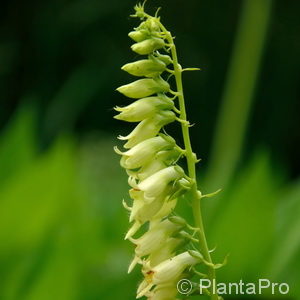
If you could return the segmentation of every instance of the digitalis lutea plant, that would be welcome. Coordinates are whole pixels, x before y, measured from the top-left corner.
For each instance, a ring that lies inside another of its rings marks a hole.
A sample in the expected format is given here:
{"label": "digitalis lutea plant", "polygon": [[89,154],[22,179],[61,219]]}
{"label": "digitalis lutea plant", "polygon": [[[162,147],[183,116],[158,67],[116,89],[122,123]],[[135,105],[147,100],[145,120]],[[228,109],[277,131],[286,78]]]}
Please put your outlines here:
{"label": "digitalis lutea plant", "polygon": [[[126,107],[114,107],[119,114],[114,118],[128,122],[139,122],[130,134],[118,138],[125,141],[124,152],[115,147],[116,152],[122,156],[120,163],[128,175],[128,182],[131,187],[129,193],[132,205],[123,200],[123,205],[130,212],[129,220],[131,226],[125,237],[135,245],[134,257],[129,266],[128,273],[139,263],[144,277],[137,290],[137,298],[145,296],[149,299],[163,300],[176,299],[177,291],[176,287],[179,280],[183,278],[191,278],[195,275],[208,277],[211,281],[215,278],[215,269],[220,267],[224,264],[213,264],[205,237],[200,208],[200,198],[213,195],[204,195],[197,189],[195,166],[197,159],[192,150],[189,135],[189,123],[186,118],[185,107],[181,76],[184,70],[196,70],[196,68],[182,69],[177,59],[177,55],[173,37],[166,29],[157,15],[151,16],[144,12],[144,5],[136,5],[134,17],[141,19],[140,25],[128,34],[135,43],[130,47],[134,52],[143,56],[140,60],[125,64],[121,69],[132,75],[142,78],[120,87],[116,90],[128,97],[137,100]],[[178,200],[188,193],[191,198],[194,217],[194,227],[188,224],[185,220],[173,212]],[[174,139],[165,132],[164,126],[177,120],[181,124],[185,149],[180,148]],[[187,173],[176,162],[183,157],[187,158]],[[214,300],[221,299],[212,289],[205,292]],[[168,79],[175,76],[176,91],[171,89]],[[200,273],[196,268],[202,265],[206,266],[207,274]],[[138,235],[140,227],[147,223],[147,231]],[[198,289],[194,288],[189,294],[197,293]],[[174,103],[178,99],[179,109]]]}

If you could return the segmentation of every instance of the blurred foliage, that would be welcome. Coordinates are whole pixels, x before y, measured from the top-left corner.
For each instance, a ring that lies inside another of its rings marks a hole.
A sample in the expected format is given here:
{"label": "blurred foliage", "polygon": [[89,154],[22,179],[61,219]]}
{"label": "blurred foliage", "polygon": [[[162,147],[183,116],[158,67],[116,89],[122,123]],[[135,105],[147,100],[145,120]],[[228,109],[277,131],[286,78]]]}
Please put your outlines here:
{"label": "blurred foliage", "polygon": [[[126,243],[122,244],[124,229],[128,224],[120,204],[115,198],[121,199],[126,182],[119,169],[116,158],[112,156],[111,145],[108,141],[89,142],[81,148],[69,137],[62,137],[45,153],[37,154],[36,144],[32,140],[34,129],[32,122],[33,113],[26,109],[19,112],[2,137],[0,143],[6,146],[2,150],[0,160],[1,170],[8,170],[8,176],[1,181],[0,192],[1,196],[0,207],[0,272],[1,286],[0,299],[99,299],[112,285],[120,281],[120,286],[129,281],[126,275],[127,262],[130,258]],[[99,157],[99,152],[109,156],[111,160]],[[115,178],[116,182],[112,185],[111,178]]]}
{"label": "blurred foliage", "polygon": [[[128,18],[134,2],[128,0],[120,1],[72,0],[57,1],[3,1],[0,13],[0,89],[1,93],[0,136],[0,300],[101,299],[133,299],[139,271],[127,276],[127,267],[132,255],[131,245],[123,240],[124,233],[129,225],[121,201],[127,194],[126,176],[119,166],[117,157],[112,150],[117,134],[128,132],[131,127],[122,125],[112,119],[112,107],[125,101],[112,90],[130,79],[118,69],[123,64],[136,58],[129,50],[130,42],[126,34],[136,23]],[[218,272],[220,280],[227,282],[241,278],[245,281],[255,281],[260,276],[291,284],[292,299],[299,299],[300,234],[299,129],[299,86],[300,46],[298,34],[300,29],[299,15],[300,2],[273,1],[273,6],[259,73],[254,76],[257,82],[256,88],[242,89],[235,95],[238,102],[250,96],[253,106],[244,117],[249,120],[249,127],[242,130],[240,157],[235,156],[229,167],[234,169],[234,173],[221,193],[213,199],[206,199],[204,211],[210,246],[218,246],[213,257],[220,262],[230,252],[228,265]],[[199,156],[205,158],[199,180],[201,189],[207,190],[219,169],[215,166],[210,179],[204,180],[205,170],[209,168],[213,134],[225,79],[229,83],[230,71],[227,75],[231,55],[243,6],[240,0],[224,1],[181,1],[149,0],[147,4],[153,10],[161,5],[164,22],[175,34],[181,62],[185,66],[200,66],[203,72],[184,75],[190,121],[198,123],[192,130],[192,141]],[[190,208],[186,199],[181,199],[180,209],[189,219]],[[223,114],[226,126],[232,115]],[[238,65],[241,72],[245,71],[242,59]],[[221,158],[224,150],[221,146],[218,150]],[[239,115],[241,111],[237,107],[234,114]],[[250,37],[246,48],[253,44]],[[230,150],[232,146],[229,138],[227,142]],[[232,84],[232,94],[237,86]]]}

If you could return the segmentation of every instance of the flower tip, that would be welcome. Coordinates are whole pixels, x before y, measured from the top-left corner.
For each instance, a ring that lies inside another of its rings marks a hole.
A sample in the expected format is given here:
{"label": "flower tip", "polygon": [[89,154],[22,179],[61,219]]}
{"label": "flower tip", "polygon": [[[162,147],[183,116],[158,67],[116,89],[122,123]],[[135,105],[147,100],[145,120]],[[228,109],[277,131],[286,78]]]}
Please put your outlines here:
{"label": "flower tip", "polygon": [[116,153],[120,155],[123,155],[123,152],[119,150],[117,146],[114,146],[113,148]]}
{"label": "flower tip", "polygon": [[138,230],[141,226],[141,225],[137,220],[129,230],[126,235],[124,239],[126,240],[131,238]]}
{"label": "flower tip", "polygon": [[119,87],[115,89],[117,92],[122,93],[120,90],[120,87]]}
{"label": "flower tip", "polygon": [[119,120],[123,120],[120,118],[120,114],[113,116],[113,118]]}
{"label": "flower tip", "polygon": [[116,91],[117,91],[122,94],[124,94],[124,86],[125,85],[121,86],[117,88],[116,87]]}
{"label": "flower tip", "polygon": [[119,135],[117,138],[120,140],[127,140],[129,138]]}
{"label": "flower tip", "polygon": [[136,255],[130,264],[128,270],[128,274],[132,272],[132,271],[136,265],[140,260],[141,259],[137,256]]}
{"label": "flower tip", "polygon": [[124,110],[122,107],[116,106],[115,105],[114,110],[120,112]]}
{"label": "flower tip", "polygon": [[153,285],[154,284],[150,283],[148,285],[137,294],[136,299],[140,298],[144,296],[149,292]]}
{"label": "flower tip", "polygon": [[126,210],[131,211],[132,211],[132,207],[129,206],[123,198],[122,203],[123,206]]}

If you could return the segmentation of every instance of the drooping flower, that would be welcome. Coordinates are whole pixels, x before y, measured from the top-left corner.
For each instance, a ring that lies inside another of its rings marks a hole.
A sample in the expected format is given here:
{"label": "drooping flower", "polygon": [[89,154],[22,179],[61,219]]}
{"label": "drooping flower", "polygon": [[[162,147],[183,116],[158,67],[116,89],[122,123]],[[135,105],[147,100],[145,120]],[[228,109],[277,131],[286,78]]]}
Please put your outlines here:
{"label": "drooping flower", "polygon": [[134,146],[134,147],[124,152],[122,152],[115,147],[115,151],[122,156],[121,161],[121,166],[125,168],[132,169],[138,168],[148,163],[155,156],[157,152],[167,149],[172,149],[175,144],[175,140],[170,137],[163,134],[159,134],[161,135],[151,138],[147,139]]}
{"label": "drooping flower", "polygon": [[176,117],[173,111],[163,110],[149,118],[145,119],[138,124],[130,134],[124,137],[122,136],[117,137],[121,140],[127,140],[127,142],[124,146],[124,148],[131,148],[143,141],[150,138],[154,137],[158,134],[162,127],[174,121]]}
{"label": "drooping flower", "polygon": [[165,219],[154,226],[141,237],[137,239],[129,239],[136,245],[135,252],[137,256],[142,257],[149,254],[158,249],[162,247],[162,245],[169,236],[181,230],[186,226],[186,222],[182,218],[178,223],[173,222],[168,219]]}
{"label": "drooping flower", "polygon": [[129,122],[139,122],[145,119],[150,118],[161,111],[166,110],[171,110],[174,106],[174,102],[164,95],[160,95],[155,97],[149,97],[140,99],[125,107],[117,107],[114,109],[120,113],[113,118]]}
{"label": "drooping flower", "polygon": [[166,168],[165,168],[155,173],[141,182],[138,186],[139,189],[144,192],[144,195],[145,201],[151,201],[156,197],[163,193],[168,186],[170,182],[175,181],[183,177],[184,175],[184,170],[178,166],[171,166]]}
{"label": "drooping flower", "polygon": [[168,83],[161,78],[157,77],[154,78],[150,78],[140,79],[133,82],[129,84],[124,85],[116,89],[119,91],[119,92],[130,98],[132,98],[136,99],[150,96],[156,93],[161,93],[170,91],[170,87]]}
{"label": "drooping flower", "polygon": [[156,266],[152,268],[146,264],[144,267],[144,273],[145,279],[140,285],[138,289],[138,293],[137,297],[139,298],[143,296],[155,285],[157,286],[167,284],[173,284],[177,282],[184,271],[188,268],[203,261],[202,255],[198,252],[190,250],[177,255],[176,256],[162,262]]}

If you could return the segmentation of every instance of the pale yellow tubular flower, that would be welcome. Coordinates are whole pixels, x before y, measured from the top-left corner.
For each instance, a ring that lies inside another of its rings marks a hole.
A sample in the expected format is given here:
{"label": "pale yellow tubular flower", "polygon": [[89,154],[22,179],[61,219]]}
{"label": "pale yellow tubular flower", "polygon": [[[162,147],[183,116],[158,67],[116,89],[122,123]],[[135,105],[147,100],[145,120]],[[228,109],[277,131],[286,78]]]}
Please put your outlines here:
{"label": "pale yellow tubular flower", "polygon": [[121,140],[128,140],[126,144],[123,147],[127,149],[134,147],[136,145],[141,142],[145,140],[156,136],[159,132],[163,126],[174,121],[176,117],[174,113],[171,111],[161,111],[153,116],[153,117],[146,119],[139,123],[131,133],[127,136],[124,137],[122,136],[117,137]]}
{"label": "pale yellow tubular flower", "polygon": [[140,222],[142,224],[150,220],[159,212],[163,205],[165,201],[166,196],[162,195],[162,196],[155,199],[151,204],[147,204],[144,200],[142,191],[131,189],[130,191],[130,195],[133,200],[133,204],[132,209],[130,215],[129,222],[131,222],[135,220]]}
{"label": "pale yellow tubular flower", "polygon": [[142,181],[157,172],[169,166],[173,163],[180,157],[181,153],[176,149],[171,149],[173,150],[167,150],[158,152],[153,161],[149,163],[149,164],[142,167],[137,174],[137,178]]}
{"label": "pale yellow tubular flower", "polygon": [[149,276],[152,280],[155,285],[169,282],[173,282],[177,280],[186,268],[190,267],[203,261],[203,257],[199,253],[195,251],[187,251],[180,254],[163,262],[152,268],[152,272]]}
{"label": "pale yellow tubular flower", "polygon": [[133,170],[127,169],[126,171],[128,175],[133,177],[138,180],[142,181],[148,177],[161,170],[171,165],[181,156],[181,152],[177,150],[179,149],[173,148],[175,149],[159,151],[151,161],[147,164],[137,169],[131,169]]}
{"label": "pale yellow tubular flower", "polygon": [[151,221],[150,228],[159,223],[162,219],[164,217],[168,215],[172,212],[176,205],[177,199],[168,200],[168,194],[166,193],[155,199],[150,203],[145,202],[143,197],[143,193],[140,191],[132,189],[130,193],[133,200],[133,204],[130,210],[130,216],[129,221],[131,222],[135,221],[133,226],[135,230],[134,233],[131,228],[129,230],[126,236],[126,239],[134,235],[139,228],[137,224],[141,226],[146,222]]}
{"label": "pale yellow tubular flower", "polygon": [[154,285],[158,285],[171,283],[175,283],[180,277],[185,270],[186,269],[195,265],[203,261],[201,254],[195,251],[186,251],[171,258],[165,261],[150,269],[145,271],[145,282],[147,283],[142,283],[140,288],[138,288],[138,298],[144,296]]}
{"label": "pale yellow tubular flower", "polygon": [[159,211],[158,211],[156,215],[154,215],[151,221],[151,222],[153,225],[157,223],[166,216],[170,215],[170,214],[174,209],[177,203],[177,199],[175,198],[176,199],[168,200],[164,201],[163,205]]}
{"label": "pale yellow tubular flower", "polygon": [[127,106],[123,107],[116,107],[115,110],[121,113],[113,117],[124,121],[131,122],[139,122],[143,120],[154,116],[154,114],[164,110],[171,110],[174,106],[174,102],[167,97],[162,95],[150,97],[140,99]]}
{"label": "pale yellow tubular flower", "polygon": [[120,162],[122,167],[129,169],[133,169],[138,168],[148,163],[155,156],[157,152],[162,150],[174,147],[174,140],[167,136],[161,134],[161,135],[148,139],[138,144],[129,150],[122,152],[117,148],[115,146],[115,152],[123,156]]}
{"label": "pale yellow tubular flower", "polygon": [[[162,218],[168,215],[172,212],[176,205],[178,199],[174,199],[170,201],[166,201],[162,198],[156,198],[151,204],[147,204],[140,202],[134,210],[132,207],[130,216],[131,222],[134,221],[134,224],[130,228],[126,234],[125,239],[131,238],[140,228],[145,222],[151,221],[151,228],[161,222]],[[134,201],[139,201],[138,199]]]}
{"label": "pale yellow tubular flower", "polygon": [[158,196],[165,191],[169,184],[170,183],[176,180],[178,180],[184,176],[184,172],[183,169],[178,166],[170,166],[155,173],[138,184],[138,188],[143,191],[144,191],[144,195],[145,201],[153,201],[153,197],[154,198]]}
{"label": "pale yellow tubular flower", "polygon": [[165,241],[169,236],[182,230],[186,225],[183,219],[181,224],[173,222],[168,219],[165,219],[153,227],[139,238],[135,239],[131,238],[130,240],[136,245],[135,252],[137,256],[142,257],[151,253],[162,247]]}
{"label": "pale yellow tubular flower", "polygon": [[179,247],[184,245],[187,241],[188,240],[182,237],[183,236],[178,235],[178,237],[169,237],[165,242],[163,247],[155,251],[151,252],[147,260],[149,261],[149,266],[152,268],[156,266],[162,262],[174,256],[176,251]]}

